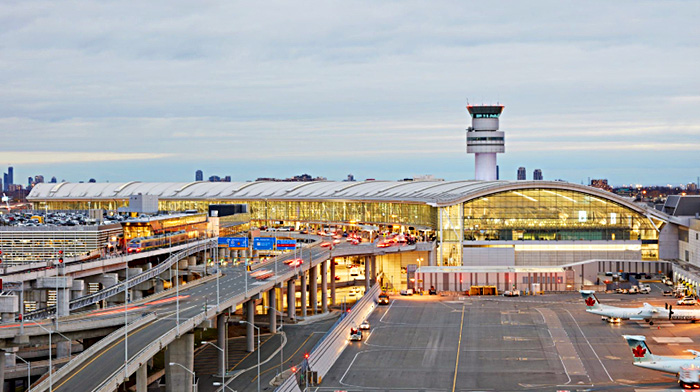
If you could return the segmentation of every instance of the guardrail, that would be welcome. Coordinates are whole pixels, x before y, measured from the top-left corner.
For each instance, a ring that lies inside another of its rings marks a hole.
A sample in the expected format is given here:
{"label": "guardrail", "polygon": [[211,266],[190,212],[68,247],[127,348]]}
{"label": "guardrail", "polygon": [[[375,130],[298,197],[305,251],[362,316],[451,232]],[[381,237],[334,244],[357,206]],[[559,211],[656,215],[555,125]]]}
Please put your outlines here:
{"label": "guardrail", "polygon": [[[126,282],[123,281],[92,294],[80,297],[70,301],[69,306],[69,311],[79,309],[96,303],[118,294],[124,292],[124,285],[128,283],[128,288],[131,288],[150,279],[152,279],[166,271],[182,258],[206,249],[216,240],[209,240],[192,247],[181,251],[170,256],[163,262],[131,278]],[[43,319],[55,314],[55,306],[51,306],[26,313],[24,317],[29,320],[36,319]]]}
{"label": "guardrail", "polygon": [[[317,372],[317,375],[322,379],[328,372],[348,344],[347,336],[350,328],[359,325],[374,310],[380,290],[379,284],[375,284],[350,310],[345,317],[338,321],[330,331],[316,344],[303,364],[299,367],[302,372],[308,370]],[[300,391],[296,376],[294,375],[283,382],[274,392],[289,392]]]}
{"label": "guardrail", "polygon": [[[67,363],[53,374],[52,379],[59,380],[72,372],[89,358],[98,352],[102,350],[116,339],[124,336],[126,328],[133,330],[155,320],[156,316],[155,313],[150,313],[136,320],[130,324],[115,331],[100,340]],[[31,389],[38,392],[49,390],[49,379],[48,377],[36,386]]]}

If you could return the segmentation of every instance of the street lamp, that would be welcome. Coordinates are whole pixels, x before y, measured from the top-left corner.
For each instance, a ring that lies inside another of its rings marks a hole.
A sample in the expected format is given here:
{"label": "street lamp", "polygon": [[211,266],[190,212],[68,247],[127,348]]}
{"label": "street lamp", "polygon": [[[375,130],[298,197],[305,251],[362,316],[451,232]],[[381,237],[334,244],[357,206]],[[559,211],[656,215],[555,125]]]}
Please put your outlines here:
{"label": "street lamp", "polygon": [[196,377],[195,373],[183,365],[179,363],[173,362],[169,362],[169,365],[172,366],[176,365],[179,366],[188,372],[193,376],[192,391],[195,392],[196,392]]}
{"label": "street lamp", "polygon": [[57,331],[52,331],[43,327],[42,325],[32,320],[26,320],[36,325],[49,334],[49,344],[48,348],[49,364],[49,391],[51,392],[53,391],[52,372],[52,333],[56,333],[69,341],[69,343],[72,343],[72,340],[68,338],[64,335]]}
{"label": "street lamp", "polygon": [[257,369],[258,374],[257,375],[257,391],[260,392],[260,329],[252,323],[249,322],[244,320],[240,320],[238,324],[248,324],[255,328],[256,329],[258,334],[257,337],[258,348],[257,353],[257,358],[258,362]]}
{"label": "street lamp", "polygon": [[21,357],[15,354],[15,358],[19,359],[23,362],[27,364],[27,388],[28,388],[27,392],[30,392],[31,390],[31,382],[30,378],[31,376],[31,367],[30,362],[27,361]]}
{"label": "street lamp", "polygon": [[[275,312],[280,315],[280,325],[281,323],[280,330],[284,329],[283,328],[283,313],[272,307],[266,306],[265,307],[265,308],[273,310]],[[280,355],[281,353],[280,362],[280,373],[284,372],[283,371],[283,350],[282,339],[280,342]]]}
{"label": "street lamp", "polygon": [[221,374],[222,382],[221,384],[225,386],[225,382],[226,368],[225,363],[227,359],[226,353],[224,349],[213,343],[208,341],[204,341],[203,344],[207,344],[212,346],[222,352],[224,359],[221,364]]}

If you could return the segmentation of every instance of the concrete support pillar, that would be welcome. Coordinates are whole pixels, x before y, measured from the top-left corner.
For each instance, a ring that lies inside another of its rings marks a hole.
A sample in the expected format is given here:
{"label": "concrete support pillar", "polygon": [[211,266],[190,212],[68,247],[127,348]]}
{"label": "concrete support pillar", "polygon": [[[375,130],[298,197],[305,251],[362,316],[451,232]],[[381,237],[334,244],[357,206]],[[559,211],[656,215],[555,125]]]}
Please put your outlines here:
{"label": "concrete support pillar", "polygon": [[307,316],[307,281],[306,272],[302,270],[300,281],[300,290],[301,296],[300,300],[301,304],[301,317],[304,318]]}
{"label": "concrete support pillar", "polygon": [[336,263],[334,259],[330,259],[330,295],[331,305],[336,305],[336,283],[335,279],[336,273],[336,269],[335,267]]}
{"label": "concrete support pillar", "polygon": [[57,309],[59,317],[65,317],[69,315],[70,291],[69,289],[65,288],[59,288],[57,291]]}
{"label": "concrete support pillar", "polygon": [[322,313],[328,313],[328,292],[327,288],[328,284],[328,260],[322,262],[320,266],[321,268],[321,309]]}
{"label": "concrete support pillar", "polygon": [[163,291],[164,289],[163,281],[159,279],[153,279],[152,282],[154,287],[154,291],[155,293],[159,293]]}
{"label": "concrete support pillar", "polygon": [[147,370],[147,366],[148,365],[144,364],[139,367],[136,373],[136,392],[147,392],[147,385],[148,387],[147,381],[148,377]]}
{"label": "concrete support pillar", "polygon": [[[72,342],[67,341],[61,337],[62,341],[56,341],[56,358],[63,358],[70,357],[72,353]],[[54,339],[60,338],[58,336],[54,335]]]}
{"label": "concrete support pillar", "polygon": [[369,291],[370,287],[370,275],[371,257],[366,255],[365,260],[365,291]]}
{"label": "concrete support pillar", "polygon": [[5,352],[4,350],[0,350],[0,390],[4,391],[5,375],[6,360],[5,356]]}
{"label": "concrete support pillar", "polygon": [[295,279],[290,279],[287,283],[287,314],[289,318],[293,321],[296,315],[295,287]]}
{"label": "concrete support pillar", "polygon": [[[220,350],[216,350],[218,354],[218,372],[220,373],[222,368],[226,370],[226,357],[225,353],[227,350],[227,322],[225,314],[219,314],[216,321],[217,323],[217,346],[224,350],[224,353]],[[221,374],[218,375],[221,376]]]}
{"label": "concrete support pillar", "polygon": [[195,255],[191,256],[189,256],[188,261],[188,266],[192,267],[196,266],[197,262],[197,256]]}
{"label": "concrete support pillar", "polygon": [[376,256],[370,256],[371,277],[371,283],[373,284],[377,282],[377,273]]}
{"label": "concrete support pillar", "polygon": [[[182,366],[192,371],[194,370],[194,333],[186,333],[168,345],[165,356],[166,392],[188,392],[192,391],[193,379],[192,374],[180,366]],[[176,363],[180,365],[170,365],[170,363]]]}
{"label": "concrete support pillar", "polygon": [[318,265],[310,268],[309,272],[310,288],[310,304],[312,314],[317,314],[317,304],[318,286],[317,282],[318,278]]}
{"label": "concrete support pillar", "polygon": [[276,291],[276,287],[274,287],[268,291],[269,304],[268,307],[269,327],[270,333],[276,333],[277,327],[277,314],[273,308],[277,309]]}
{"label": "concrete support pillar", "polygon": [[254,352],[254,333],[255,331],[253,326],[254,322],[255,308],[255,301],[251,299],[246,302],[246,315],[248,323],[247,325],[246,323],[247,329],[246,341],[247,345],[247,352]]}

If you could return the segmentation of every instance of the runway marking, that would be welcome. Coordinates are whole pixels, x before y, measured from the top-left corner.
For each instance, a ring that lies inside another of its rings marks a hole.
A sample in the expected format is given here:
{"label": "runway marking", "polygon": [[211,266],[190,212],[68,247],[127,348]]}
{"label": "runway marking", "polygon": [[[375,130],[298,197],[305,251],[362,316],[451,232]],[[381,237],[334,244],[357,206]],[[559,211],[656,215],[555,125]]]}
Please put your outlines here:
{"label": "runway marking", "polygon": [[[58,389],[67,382],[80,372],[86,367],[96,360],[104,354],[109,351],[124,340],[124,337],[121,337],[118,341],[114,343],[105,350],[103,350],[96,356],[84,365],[74,372],[65,380],[54,388],[52,389],[56,390]],[[153,324],[153,322],[151,322],[131,332],[129,335],[130,336]]]}
{"label": "runway marking", "polygon": [[455,392],[457,375],[458,371],[458,366],[460,355],[460,351],[462,338],[462,334],[464,321],[464,313],[465,307],[463,304],[462,310],[462,314],[460,328],[459,338],[458,342],[457,355],[455,367],[455,372],[453,382],[452,392]]}
{"label": "runway marking", "polygon": [[688,337],[653,337],[654,340],[658,343],[662,344],[667,343],[665,344],[674,343],[693,343],[692,339]]}
{"label": "runway marking", "polygon": [[392,300],[390,305],[387,309],[384,314],[380,319],[380,322],[383,322],[385,316],[388,314],[395,302],[395,300]]}
{"label": "runway marking", "polygon": [[586,341],[586,342],[598,360],[600,364],[604,370],[610,381],[615,382],[613,378],[610,375],[607,369],[600,358],[581,328],[579,324],[572,314],[570,312],[567,308],[566,311],[570,316],[576,325],[582,335]]}

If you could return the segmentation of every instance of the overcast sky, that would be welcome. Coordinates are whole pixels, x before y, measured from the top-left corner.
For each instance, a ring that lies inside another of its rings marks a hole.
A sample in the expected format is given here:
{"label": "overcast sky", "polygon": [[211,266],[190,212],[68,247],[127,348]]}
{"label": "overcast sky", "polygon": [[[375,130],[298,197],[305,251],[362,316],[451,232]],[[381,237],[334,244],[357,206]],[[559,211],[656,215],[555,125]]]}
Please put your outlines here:
{"label": "overcast sky", "polygon": [[350,172],[358,178],[398,179],[426,173],[450,180],[474,178],[474,157],[466,154],[465,129],[469,124],[465,104],[504,103],[500,129],[506,132],[506,153],[498,155],[501,179],[515,179],[517,167],[542,169],[545,179],[563,179],[580,184],[590,178],[608,178],[612,184],[686,184],[700,175],[700,1],[396,1],[243,2],[229,1],[6,1],[0,2],[0,167],[15,166],[15,183],[26,183],[27,176],[39,174],[69,181],[192,181],[196,169],[241,181],[263,177],[286,177],[301,173],[341,180]]}

